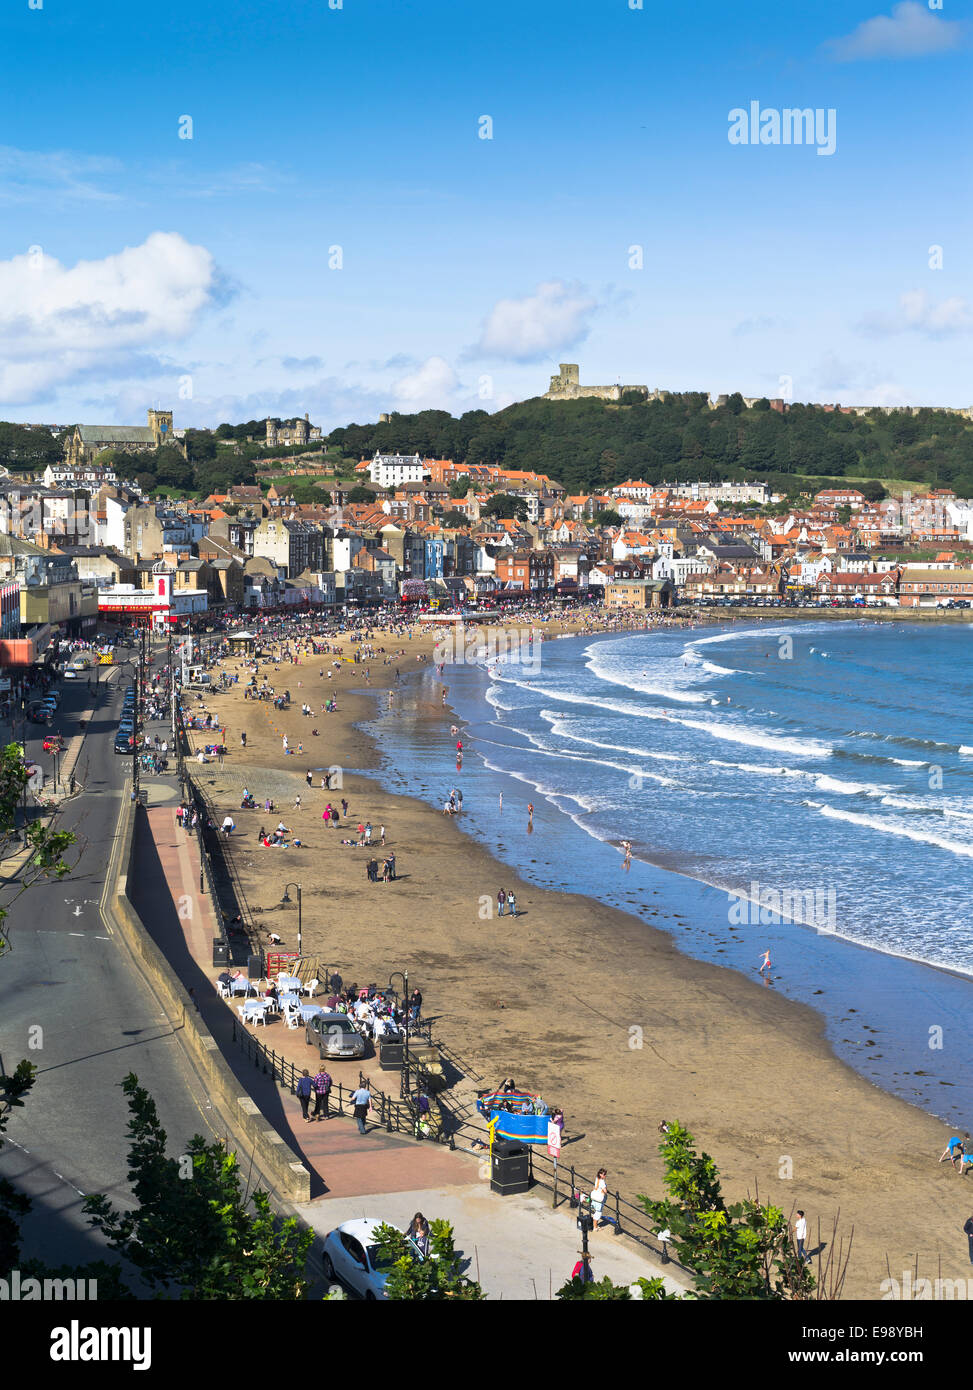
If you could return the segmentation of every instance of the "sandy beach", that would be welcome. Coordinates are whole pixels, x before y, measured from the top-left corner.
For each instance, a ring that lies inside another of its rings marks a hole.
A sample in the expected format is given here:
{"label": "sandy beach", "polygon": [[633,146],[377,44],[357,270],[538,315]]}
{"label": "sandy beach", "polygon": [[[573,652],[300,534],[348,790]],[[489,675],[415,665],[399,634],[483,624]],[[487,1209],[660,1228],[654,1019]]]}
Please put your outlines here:
{"label": "sandy beach", "polygon": [[[405,654],[386,666],[382,654],[328,672],[331,656],[261,666],[258,678],[292,695],[288,711],[245,699],[243,662],[228,658],[223,669],[240,672],[240,684],[205,704],[228,726],[226,764],[192,767],[206,795],[236,820],[233,854],[255,921],[280,932],[287,946],[296,947],[295,915],[275,910],[285,879],[303,884],[303,951],[325,958],[347,981],[385,981],[392,970],[408,969],[443,1040],[487,1085],[509,1076],[565,1110],[567,1139],[561,1161],[589,1174],[604,1164],[611,1188],[663,1196],[656,1127],[664,1117],[687,1125],[720,1168],[728,1198],[755,1191],[790,1212],[800,1206],[808,1215],[812,1251],[840,1212],[839,1236],[855,1238],[844,1297],[878,1299],[882,1280],[918,1265],[920,1275],[965,1278],[972,1272],[962,1227],[973,1207],[966,1179],[938,1160],[947,1136],[942,1123],[871,1085],[832,1054],[819,1015],[730,970],[699,963],[679,953],[668,935],[641,919],[588,898],[533,888],[462,832],[462,822],[409,797],[385,793],[374,779],[344,771],[339,792],[306,787],[307,769],[376,767],[373,740],[354,725],[368,718],[399,670],[406,685],[413,671],[427,669],[433,636],[391,636],[375,630],[373,645]],[[340,845],[367,819],[376,841],[383,825],[401,877],[391,885],[366,881],[367,851]],[[259,847],[257,831],[281,818],[305,844],[287,852]],[[508,847],[522,837],[522,864],[530,861],[525,789],[522,806],[503,806]],[[454,715],[439,701],[429,701],[422,716],[442,734],[444,759],[452,757]],[[498,887],[514,888],[522,918],[496,917]],[[326,830],[320,812],[343,797],[350,803],[340,831]],[[257,799],[256,811],[240,811],[240,790],[246,784]],[[339,713],[324,714],[322,704],[337,695]],[[355,647],[347,636],[336,640],[347,658]],[[279,807],[272,816],[262,810],[267,794]],[[302,718],[304,700],[315,714]]]}

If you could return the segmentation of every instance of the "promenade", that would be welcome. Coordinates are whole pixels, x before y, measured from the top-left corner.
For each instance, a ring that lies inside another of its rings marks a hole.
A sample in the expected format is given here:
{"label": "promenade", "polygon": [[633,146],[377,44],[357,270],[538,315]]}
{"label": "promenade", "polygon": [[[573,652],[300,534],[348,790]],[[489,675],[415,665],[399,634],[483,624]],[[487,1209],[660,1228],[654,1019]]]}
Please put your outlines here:
{"label": "promenade", "polygon": [[[501,1197],[490,1190],[488,1161],[441,1145],[388,1133],[374,1122],[362,1137],[348,1114],[306,1124],[298,1101],[252,1060],[235,1037],[243,1030],[300,1068],[316,1069],[317,1055],[305,1043],[303,1030],[287,1030],[282,1021],[249,1029],[237,1019],[235,1003],[220,998],[213,983],[220,969],[212,966],[212,941],[218,930],[210,894],[201,891],[198,840],[178,826],[175,814],[178,792],[173,778],[144,782],[149,804],[137,823],[134,868],[128,891],[143,922],[192,997],[243,1091],[249,1094],[263,1117],[311,1172],[311,1201],[295,1208],[320,1237],[351,1217],[367,1216],[405,1226],[416,1211],[450,1220],[471,1274],[492,1298],[548,1298],[568,1277],[579,1255],[579,1236],[566,1205],[556,1212],[543,1192]],[[622,1282],[666,1273],[668,1288],[682,1287],[639,1245],[606,1229],[591,1237],[595,1273]],[[379,1072],[376,1059],[365,1062],[327,1062],[327,1071],[347,1090],[357,1084],[360,1064],[375,1085],[395,1095],[399,1076]]]}

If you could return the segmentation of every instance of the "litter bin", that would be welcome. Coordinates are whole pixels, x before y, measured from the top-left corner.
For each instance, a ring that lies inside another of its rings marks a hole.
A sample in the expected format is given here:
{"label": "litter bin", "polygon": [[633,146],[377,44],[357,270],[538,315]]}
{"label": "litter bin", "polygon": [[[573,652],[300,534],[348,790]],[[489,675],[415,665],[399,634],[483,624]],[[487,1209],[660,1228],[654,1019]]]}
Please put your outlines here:
{"label": "litter bin", "polygon": [[229,962],[229,943],[222,937],[213,938],[213,966],[226,966]]}
{"label": "litter bin", "polygon": [[528,1147],[511,1141],[495,1141],[492,1151],[491,1172],[491,1189],[501,1195],[507,1195],[528,1191],[531,1183],[530,1168],[530,1151]]}
{"label": "litter bin", "polygon": [[247,972],[249,980],[258,980],[264,977],[264,963],[262,953],[248,956]]}
{"label": "litter bin", "polygon": [[404,1064],[404,1043],[381,1040],[379,1050],[380,1066],[381,1070],[401,1071]]}

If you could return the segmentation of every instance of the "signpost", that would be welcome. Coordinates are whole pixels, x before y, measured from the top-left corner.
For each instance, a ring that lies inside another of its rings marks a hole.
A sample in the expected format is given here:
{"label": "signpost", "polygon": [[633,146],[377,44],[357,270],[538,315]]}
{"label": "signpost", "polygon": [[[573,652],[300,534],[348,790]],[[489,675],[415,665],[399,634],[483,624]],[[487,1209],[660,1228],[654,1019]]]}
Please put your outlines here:
{"label": "signpost", "polygon": [[555,1186],[557,1179],[557,1167],[561,1149],[561,1131],[558,1125],[551,1121],[548,1125],[547,1144],[548,1155],[552,1157],[554,1162],[555,1172]]}

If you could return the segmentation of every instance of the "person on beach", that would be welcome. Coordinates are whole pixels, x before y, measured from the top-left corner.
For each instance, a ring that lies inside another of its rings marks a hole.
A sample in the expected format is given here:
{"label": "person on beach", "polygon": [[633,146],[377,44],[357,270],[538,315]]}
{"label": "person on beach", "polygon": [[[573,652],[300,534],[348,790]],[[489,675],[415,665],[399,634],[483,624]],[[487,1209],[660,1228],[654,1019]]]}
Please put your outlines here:
{"label": "person on beach", "polygon": [[512,917],[517,917],[517,909],[515,893],[512,890],[507,896],[507,902],[509,915]]}
{"label": "person on beach", "polygon": [[533,823],[534,807],[532,803],[528,803],[528,830],[532,829]]}
{"label": "person on beach", "polygon": [[311,772],[309,768],[306,773],[306,784],[310,789],[313,784],[313,778]]}
{"label": "person on beach", "polygon": [[769,972],[771,969],[771,955],[770,950],[766,950],[763,954],[761,963],[757,972],[762,974],[765,970]]}
{"label": "person on beach", "polygon": [[624,854],[623,867],[629,870],[631,863],[631,842],[627,840],[622,842],[625,853]]}
{"label": "person on beach", "polygon": [[802,1261],[808,1260],[805,1251],[807,1236],[807,1223],[804,1211],[798,1209],[794,1223],[794,1237],[798,1258]]}
{"label": "person on beach", "polygon": [[952,1136],[949,1140],[946,1148],[940,1158],[940,1163],[948,1158],[953,1168],[957,1168],[957,1161],[961,1160],[963,1152],[963,1143],[958,1136]]}
{"label": "person on beach", "polygon": [[505,890],[501,888],[498,892],[497,896],[498,910],[498,914],[501,918],[505,912],[507,897]]}

